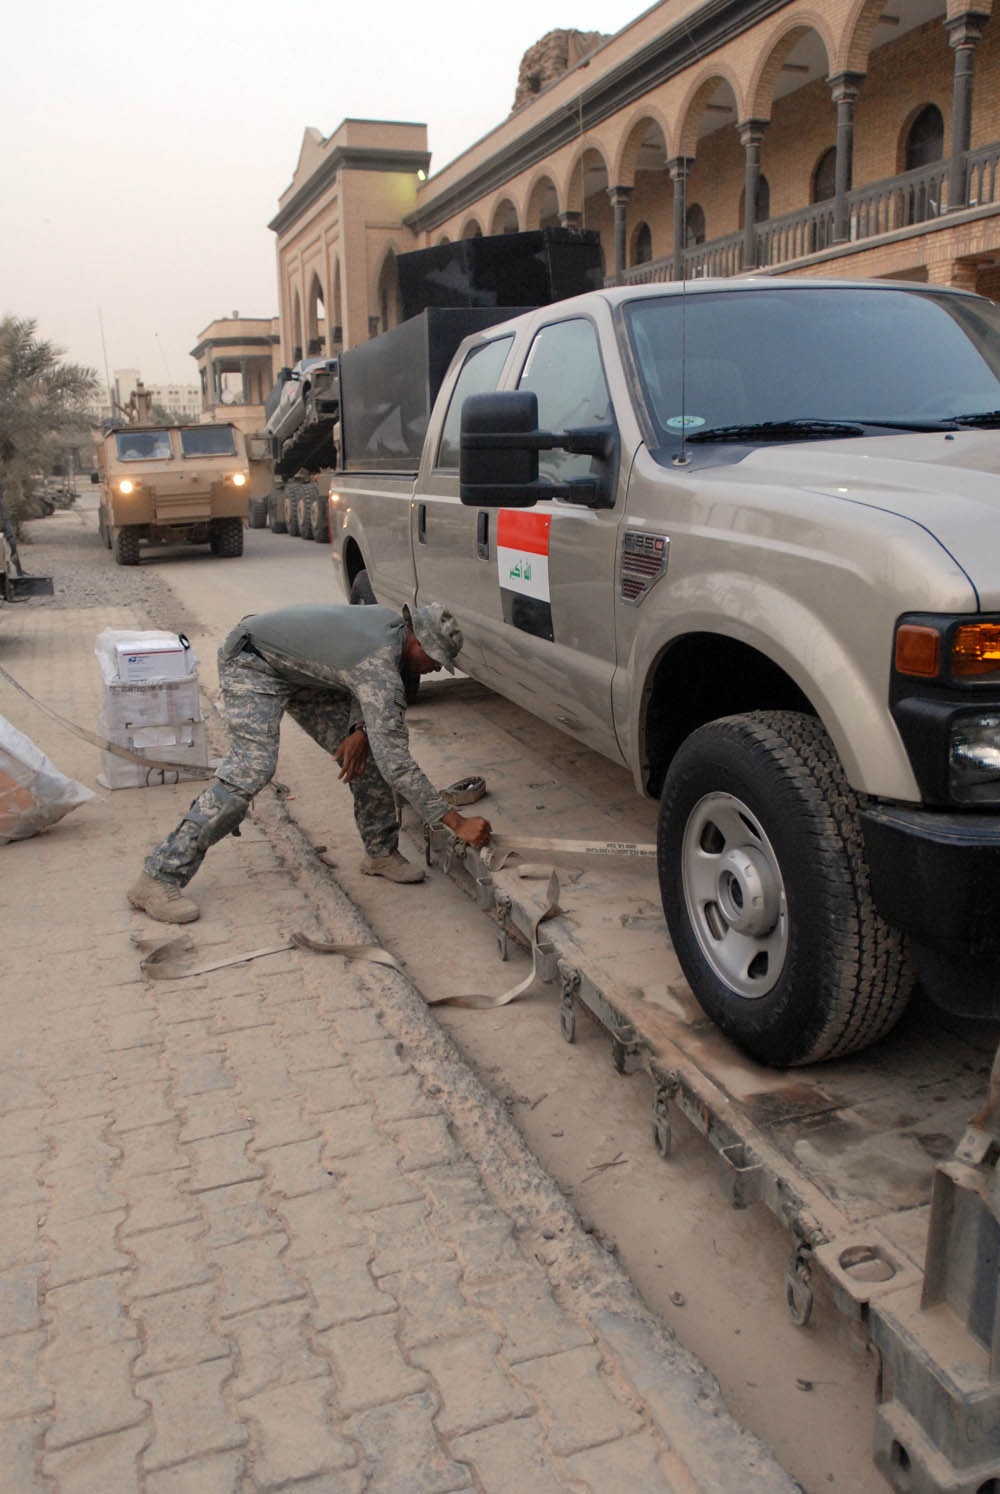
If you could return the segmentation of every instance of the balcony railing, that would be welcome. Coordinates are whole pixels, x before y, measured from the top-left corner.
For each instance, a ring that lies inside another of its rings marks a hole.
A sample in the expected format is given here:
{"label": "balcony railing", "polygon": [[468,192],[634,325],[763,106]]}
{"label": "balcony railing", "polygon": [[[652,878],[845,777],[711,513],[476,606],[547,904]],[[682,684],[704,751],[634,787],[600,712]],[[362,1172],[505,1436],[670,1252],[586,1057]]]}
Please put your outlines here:
{"label": "balcony railing", "polygon": [[[949,163],[941,162],[851,190],[846,200],[849,242],[856,243],[940,219],[948,212]],[[755,268],[774,268],[835,247],[833,199],[757,224],[755,231]],[[736,275],[744,269],[743,252],[744,234],[740,232],[684,250],[684,271],[687,278]],[[1000,202],[1000,141],[968,153],[966,207],[984,206]],[[626,269],[622,280],[628,284],[666,282],[675,278],[672,255]]]}

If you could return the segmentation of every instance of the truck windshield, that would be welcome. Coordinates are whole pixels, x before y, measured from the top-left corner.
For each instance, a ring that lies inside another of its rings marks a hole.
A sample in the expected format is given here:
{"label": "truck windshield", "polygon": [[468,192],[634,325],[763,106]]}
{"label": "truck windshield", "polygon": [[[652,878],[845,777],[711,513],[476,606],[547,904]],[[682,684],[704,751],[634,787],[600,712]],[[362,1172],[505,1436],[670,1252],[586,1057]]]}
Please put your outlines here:
{"label": "truck windshield", "polygon": [[116,457],[123,461],[165,459],[170,459],[172,455],[169,433],[165,431],[131,431],[127,430],[115,434]]}
{"label": "truck windshield", "polygon": [[234,436],[232,428],[227,426],[187,427],[180,432],[183,456],[222,456],[235,454]]}
{"label": "truck windshield", "polygon": [[[821,422],[842,422],[843,430],[828,435],[878,434],[880,429],[949,429],[954,422],[985,423],[1000,410],[1000,309],[985,300],[907,288],[787,287],[697,293],[626,303],[625,319],[657,445],[672,452],[682,438],[758,440],[796,439]],[[825,434],[816,426],[813,440]]]}

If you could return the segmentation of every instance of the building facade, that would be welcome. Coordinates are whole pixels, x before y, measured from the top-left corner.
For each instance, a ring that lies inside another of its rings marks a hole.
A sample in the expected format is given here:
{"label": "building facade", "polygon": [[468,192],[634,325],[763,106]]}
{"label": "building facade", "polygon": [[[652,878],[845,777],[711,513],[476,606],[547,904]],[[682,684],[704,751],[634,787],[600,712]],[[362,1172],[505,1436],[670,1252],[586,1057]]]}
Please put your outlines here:
{"label": "building facade", "polygon": [[247,433],[259,430],[264,425],[264,407],[275,380],[278,368],[280,335],[278,318],[247,318],[234,311],[231,316],[213,321],[200,334],[191,355],[197,362],[200,387],[194,388],[199,408],[195,419],[230,421]]}
{"label": "building facade", "polygon": [[988,0],[814,0],[662,0],[617,34],[554,32],[525,54],[513,114],[429,179],[425,126],[347,120],[329,140],[307,130],[296,173],[270,226],[276,232],[283,353],[350,346],[399,320],[393,261],[399,252],[477,235],[563,224],[598,230],[609,281],[639,282],[746,273],[902,278],[969,288],[1000,297],[1000,22]]}

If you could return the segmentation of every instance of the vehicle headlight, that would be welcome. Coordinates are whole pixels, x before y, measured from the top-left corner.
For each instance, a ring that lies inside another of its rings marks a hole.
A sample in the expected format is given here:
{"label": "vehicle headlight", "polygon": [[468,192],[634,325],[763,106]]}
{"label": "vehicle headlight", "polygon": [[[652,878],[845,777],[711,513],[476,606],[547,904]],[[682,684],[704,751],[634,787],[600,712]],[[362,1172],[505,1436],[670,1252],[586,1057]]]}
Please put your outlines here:
{"label": "vehicle headlight", "polygon": [[960,803],[1000,803],[1000,714],[991,713],[978,716],[959,717],[952,723],[949,748],[950,781],[953,798]]}
{"label": "vehicle headlight", "polygon": [[247,475],[241,472],[238,472],[233,475],[231,480],[234,486],[239,488],[245,485],[247,481]]}
{"label": "vehicle headlight", "polygon": [[117,485],[119,492],[123,495],[130,495],[135,489],[135,483],[130,479],[120,479]]}

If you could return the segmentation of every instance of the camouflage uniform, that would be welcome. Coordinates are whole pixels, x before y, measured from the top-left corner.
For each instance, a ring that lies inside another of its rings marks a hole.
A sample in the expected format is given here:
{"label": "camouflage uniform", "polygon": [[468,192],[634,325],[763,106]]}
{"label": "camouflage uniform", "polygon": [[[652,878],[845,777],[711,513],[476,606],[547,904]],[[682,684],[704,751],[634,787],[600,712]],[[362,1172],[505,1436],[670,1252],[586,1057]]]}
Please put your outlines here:
{"label": "camouflage uniform", "polygon": [[184,887],[196,873],[210,846],[239,827],[254,797],[273,777],[277,763],[281,717],[285,712],[333,755],[355,725],[365,725],[370,753],[364,774],[351,784],[356,824],[369,857],[379,857],[396,851],[398,836],[394,794],[405,796],[427,824],[440,820],[450,808],[410,757],[405,716],[405,693],[399,665],[407,629],[403,618],[385,608],[317,605],[286,609],[245,619],[227,638],[219,652],[219,678],[230,737],[230,752],[218,767],[215,781],[195,798],[179,826],[148,855],[143,868],[148,876]]}

